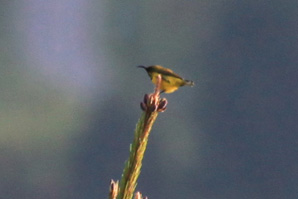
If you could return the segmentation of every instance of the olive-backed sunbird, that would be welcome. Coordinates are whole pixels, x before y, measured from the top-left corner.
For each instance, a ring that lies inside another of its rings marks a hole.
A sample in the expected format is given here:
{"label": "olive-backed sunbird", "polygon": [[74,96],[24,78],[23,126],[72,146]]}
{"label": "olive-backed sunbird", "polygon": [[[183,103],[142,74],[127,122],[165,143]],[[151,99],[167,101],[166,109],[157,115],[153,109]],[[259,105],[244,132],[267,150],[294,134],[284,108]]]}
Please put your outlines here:
{"label": "olive-backed sunbird", "polygon": [[165,68],[159,65],[155,65],[146,67],[141,65],[142,66],[137,66],[140,68],[144,68],[148,74],[154,84],[156,84],[158,75],[161,75],[162,80],[160,90],[162,91],[160,92],[171,93],[177,90],[179,87],[187,85],[190,86],[194,86],[194,82],[189,80],[186,80],[181,77],[172,71],[171,69]]}

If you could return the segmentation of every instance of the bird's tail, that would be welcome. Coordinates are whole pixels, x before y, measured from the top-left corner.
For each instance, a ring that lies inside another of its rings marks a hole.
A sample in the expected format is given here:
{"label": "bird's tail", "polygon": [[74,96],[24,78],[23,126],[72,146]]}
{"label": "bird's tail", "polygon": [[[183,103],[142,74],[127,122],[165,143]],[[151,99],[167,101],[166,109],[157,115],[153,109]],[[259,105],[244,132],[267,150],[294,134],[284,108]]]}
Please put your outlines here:
{"label": "bird's tail", "polygon": [[185,85],[187,85],[193,87],[195,85],[193,81],[189,80],[185,80]]}

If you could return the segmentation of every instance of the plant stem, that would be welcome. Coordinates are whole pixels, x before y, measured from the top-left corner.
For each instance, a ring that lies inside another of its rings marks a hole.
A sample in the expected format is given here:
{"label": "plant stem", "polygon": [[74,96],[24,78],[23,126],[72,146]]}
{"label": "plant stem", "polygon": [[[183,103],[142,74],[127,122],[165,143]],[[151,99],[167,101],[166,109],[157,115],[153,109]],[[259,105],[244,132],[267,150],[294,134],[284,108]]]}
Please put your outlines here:
{"label": "plant stem", "polygon": [[120,184],[120,191],[117,199],[132,199],[137,184],[137,180],[140,174],[141,169],[142,165],[142,162],[148,141],[148,137],[150,133],[152,126],[158,115],[157,111],[149,113],[144,111],[137,125],[135,132],[134,140],[131,146],[129,159],[127,160],[123,174]]}
{"label": "plant stem", "polygon": [[159,112],[163,112],[166,109],[167,101],[165,98],[160,99],[160,91],[161,77],[162,76],[158,75],[158,80],[155,88],[155,92],[149,95],[146,94],[142,103],[141,101],[141,107],[143,111],[142,115],[137,124],[134,134],[134,138],[133,142],[130,146],[130,152],[129,159],[126,161],[122,176],[120,183],[120,190],[117,199],[132,199],[134,194],[135,189],[137,185],[137,180],[141,172],[142,162],[148,141],[148,138],[153,125],[157,117]]}

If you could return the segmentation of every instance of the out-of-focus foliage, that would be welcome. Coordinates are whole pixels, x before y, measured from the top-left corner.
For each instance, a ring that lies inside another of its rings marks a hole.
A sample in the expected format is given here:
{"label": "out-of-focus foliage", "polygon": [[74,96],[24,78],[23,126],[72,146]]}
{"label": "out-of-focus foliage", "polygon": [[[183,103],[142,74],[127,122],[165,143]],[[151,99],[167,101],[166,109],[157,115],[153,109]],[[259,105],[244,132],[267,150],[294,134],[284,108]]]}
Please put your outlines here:
{"label": "out-of-focus foliage", "polygon": [[297,1],[292,0],[286,1],[275,0],[268,2],[227,0],[203,1],[85,1],[81,0],[43,1],[32,0],[28,1],[1,1],[0,6],[0,122],[0,198],[107,198],[110,179],[119,179],[132,141],[134,126],[141,113],[139,104],[144,94],[152,91],[153,87],[147,75],[135,66],[159,64],[172,69],[182,76],[195,81],[196,87],[183,89],[166,96],[169,102],[167,111],[159,116],[153,129],[138,186],[143,194],[155,199],[162,198],[282,198],[293,199],[298,197],[297,125],[298,45]]}

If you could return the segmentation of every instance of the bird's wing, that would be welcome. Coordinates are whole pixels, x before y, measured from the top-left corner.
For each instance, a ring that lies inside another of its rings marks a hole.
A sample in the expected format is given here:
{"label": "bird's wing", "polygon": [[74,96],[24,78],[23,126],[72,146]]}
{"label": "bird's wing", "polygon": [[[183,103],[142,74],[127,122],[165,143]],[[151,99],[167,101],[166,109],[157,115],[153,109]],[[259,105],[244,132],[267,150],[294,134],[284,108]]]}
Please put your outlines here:
{"label": "bird's wing", "polygon": [[167,77],[163,76],[162,75],[162,80],[166,81],[166,82],[170,83],[169,79]]}
{"label": "bird's wing", "polygon": [[184,79],[183,78],[179,76],[179,75],[175,73],[170,69],[164,68],[164,70],[161,70],[157,69],[159,73],[163,75],[164,76],[170,76],[175,77],[180,79]]}

